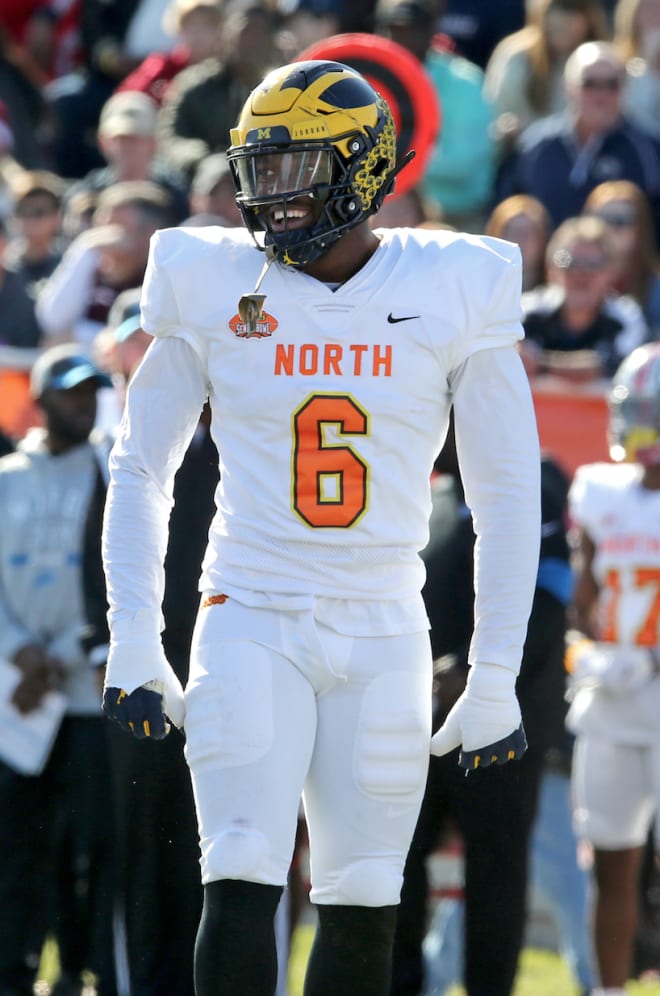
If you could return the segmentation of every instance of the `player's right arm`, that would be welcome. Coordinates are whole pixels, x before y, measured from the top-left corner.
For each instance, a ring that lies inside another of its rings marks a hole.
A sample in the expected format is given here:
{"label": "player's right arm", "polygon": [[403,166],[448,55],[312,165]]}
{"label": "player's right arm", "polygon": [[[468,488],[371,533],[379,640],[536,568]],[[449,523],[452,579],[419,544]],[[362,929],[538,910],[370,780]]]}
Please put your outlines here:
{"label": "player's right arm", "polygon": [[121,428],[110,457],[110,481],[103,528],[102,549],[109,605],[110,644],[105,682],[104,711],[137,736],[161,737],[168,731],[162,711],[178,726],[183,722],[182,689],[163,652],[161,640],[164,569],[174,478],[192,437],[208,392],[205,364],[189,343],[176,336],[168,336],[153,343],[131,381]]}

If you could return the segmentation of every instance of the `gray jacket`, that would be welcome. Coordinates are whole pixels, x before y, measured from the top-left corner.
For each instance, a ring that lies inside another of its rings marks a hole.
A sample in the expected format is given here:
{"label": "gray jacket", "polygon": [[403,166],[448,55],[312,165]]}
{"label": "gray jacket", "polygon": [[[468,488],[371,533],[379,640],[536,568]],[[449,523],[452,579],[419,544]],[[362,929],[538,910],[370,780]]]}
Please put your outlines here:
{"label": "gray jacket", "polygon": [[87,442],[55,457],[45,448],[45,430],[36,428],[29,431],[14,453],[0,459],[0,657],[11,659],[18,649],[29,643],[40,643],[61,660],[66,669],[64,691],[69,700],[68,711],[73,714],[87,715],[100,713],[100,698],[94,674],[80,647],[80,634],[83,623],[83,605],[81,585],[81,557],[84,526],[99,459],[106,460],[110,445],[101,440]]}

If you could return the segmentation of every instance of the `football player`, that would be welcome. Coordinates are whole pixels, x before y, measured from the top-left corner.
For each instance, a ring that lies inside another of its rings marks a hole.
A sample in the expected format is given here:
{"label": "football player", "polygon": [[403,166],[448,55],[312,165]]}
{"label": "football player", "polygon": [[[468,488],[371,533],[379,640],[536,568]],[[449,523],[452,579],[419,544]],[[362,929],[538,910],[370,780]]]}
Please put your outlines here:
{"label": "football player", "polygon": [[[639,903],[638,881],[647,837],[660,802],[660,508],[660,343],[638,347],[623,361],[613,379],[609,399],[612,464],[592,464],[577,469],[569,497],[572,518],[578,531],[580,564],[574,603],[576,629],[567,654],[572,686],[568,725],[577,734],[573,766],[576,830],[593,845],[596,884],[594,942],[603,996],[622,996],[631,966]],[[656,851],[660,827],[656,821]]]}
{"label": "football player", "polygon": [[[461,762],[467,769],[518,758],[526,747],[514,688],[537,571],[540,526],[538,442],[530,390],[519,356],[521,267],[517,246],[497,240],[437,231],[372,229],[370,219],[393,188],[397,172],[395,127],[389,106],[356,71],[337,63],[310,60],[273,70],[246,100],[228,152],[245,229],[162,230],[154,239],[142,299],[142,325],[155,340],[131,383],[123,425],[114,450],[103,543],[112,633],[105,692],[105,711],[138,736],[160,737],[183,718],[181,694],[161,647],[162,563],[174,475],[208,396],[212,409],[212,431],[220,456],[221,480],[200,585],[202,596],[185,696],[186,757],[191,769],[200,831],[205,898],[196,951],[195,982],[198,996],[267,996],[275,987],[273,915],[289,869],[301,792],[309,829],[312,889],[320,920],[304,984],[307,996],[348,992],[371,996],[389,993],[392,939],[405,859],[422,799],[429,758],[462,745]],[[444,439],[452,404],[462,473],[477,532],[476,622],[468,687],[431,741],[432,662],[421,590],[425,574],[418,553],[427,543],[431,469]]]}

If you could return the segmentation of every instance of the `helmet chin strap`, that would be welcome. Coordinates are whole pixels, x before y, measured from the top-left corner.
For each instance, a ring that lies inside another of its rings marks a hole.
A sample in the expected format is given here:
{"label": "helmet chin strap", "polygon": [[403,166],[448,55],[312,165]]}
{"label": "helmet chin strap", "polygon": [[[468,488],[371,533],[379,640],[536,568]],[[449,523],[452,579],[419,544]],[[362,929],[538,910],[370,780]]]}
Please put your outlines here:
{"label": "helmet chin strap", "polygon": [[380,204],[381,205],[385,198],[389,194],[394,190],[396,178],[403,170],[416,156],[416,151],[413,149],[409,149],[399,162],[393,169],[389,177],[383,193]]}
{"label": "helmet chin strap", "polygon": [[257,329],[257,323],[263,310],[266,295],[258,293],[259,289],[268,269],[279,253],[277,247],[270,245],[265,248],[266,259],[252,293],[241,296],[238,305],[238,314],[250,333],[255,333]]}
{"label": "helmet chin strap", "polygon": [[392,190],[396,176],[416,157],[416,151],[413,149],[409,149],[392,171],[389,182],[390,184],[390,190]]}

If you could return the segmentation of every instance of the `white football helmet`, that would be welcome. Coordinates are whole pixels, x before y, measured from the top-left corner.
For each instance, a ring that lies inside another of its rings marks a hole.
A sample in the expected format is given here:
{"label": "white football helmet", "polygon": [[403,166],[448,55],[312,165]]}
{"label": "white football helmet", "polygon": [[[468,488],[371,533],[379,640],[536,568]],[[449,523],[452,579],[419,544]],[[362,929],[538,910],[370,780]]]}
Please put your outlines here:
{"label": "white football helmet", "polygon": [[635,348],[619,367],[613,378],[609,398],[609,423],[610,453],[613,460],[633,462],[646,466],[660,464],[660,343],[652,343]]}

